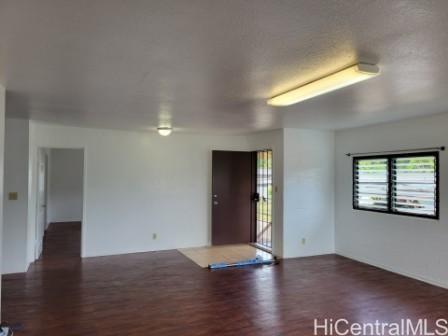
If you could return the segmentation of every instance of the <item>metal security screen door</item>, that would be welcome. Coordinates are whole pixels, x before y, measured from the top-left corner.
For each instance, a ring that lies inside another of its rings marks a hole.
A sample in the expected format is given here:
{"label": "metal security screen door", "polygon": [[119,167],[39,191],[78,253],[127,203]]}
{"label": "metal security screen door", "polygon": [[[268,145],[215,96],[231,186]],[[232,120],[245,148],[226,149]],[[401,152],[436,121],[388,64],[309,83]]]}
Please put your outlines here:
{"label": "metal security screen door", "polygon": [[266,249],[271,250],[272,248],[272,194],[273,190],[272,163],[272,150],[263,150],[257,152],[256,167],[256,202],[256,228],[255,243]]}

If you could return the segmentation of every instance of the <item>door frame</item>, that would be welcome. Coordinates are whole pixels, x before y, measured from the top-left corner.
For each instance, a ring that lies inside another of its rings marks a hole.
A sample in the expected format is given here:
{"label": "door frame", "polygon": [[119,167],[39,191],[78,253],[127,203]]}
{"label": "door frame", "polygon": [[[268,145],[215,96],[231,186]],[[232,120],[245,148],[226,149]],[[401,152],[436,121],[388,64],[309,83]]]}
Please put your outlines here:
{"label": "door frame", "polygon": [[[85,146],[81,147],[73,146],[59,146],[35,146],[35,161],[34,165],[34,174],[32,174],[35,178],[35,182],[30,185],[31,190],[29,195],[35,195],[34,201],[35,215],[30,217],[35,219],[31,227],[34,229],[34,237],[32,242],[32,249],[27,250],[31,253],[34,260],[29,260],[29,262],[35,261],[41,256],[37,252],[39,244],[38,243],[38,233],[39,199],[39,185],[38,187],[40,156],[40,152],[42,151],[54,149],[71,149],[82,150],[83,156],[83,211],[81,227],[81,247],[80,254],[81,258],[86,257],[86,236],[85,238],[87,221],[86,217],[87,183],[87,149]],[[47,207],[46,211],[48,211],[48,189],[47,192]],[[46,175],[49,171],[49,166],[47,162],[47,168]],[[42,237],[42,247],[43,245],[43,235]],[[31,186],[34,185],[34,188]]]}
{"label": "door frame", "polygon": [[[34,257],[36,261],[39,258],[42,252],[43,248],[43,240],[45,231],[47,227],[48,215],[48,171],[49,173],[48,166],[49,163],[47,149],[45,148],[38,148],[37,159],[37,177],[36,200],[36,209],[35,232]],[[40,215],[43,210],[44,214],[44,224],[43,222],[41,228],[39,224],[40,220]],[[41,197],[45,198],[45,209],[41,209]],[[43,182],[44,190],[44,195],[40,196],[40,186]],[[39,173],[41,172],[40,168],[42,163],[44,164],[43,172],[43,176]],[[45,181],[41,182],[42,177]]]}

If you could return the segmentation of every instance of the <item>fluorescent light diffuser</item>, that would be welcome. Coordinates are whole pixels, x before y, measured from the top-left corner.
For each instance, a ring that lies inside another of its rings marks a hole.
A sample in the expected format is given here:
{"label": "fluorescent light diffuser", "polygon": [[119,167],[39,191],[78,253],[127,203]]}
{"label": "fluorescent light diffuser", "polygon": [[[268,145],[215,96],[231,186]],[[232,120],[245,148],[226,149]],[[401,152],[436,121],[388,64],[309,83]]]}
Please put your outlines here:
{"label": "fluorescent light diffuser", "polygon": [[159,134],[162,136],[169,136],[172,132],[172,128],[170,127],[158,127],[157,129]]}
{"label": "fluorescent light diffuser", "polygon": [[375,65],[374,65],[360,63],[355,65],[308,83],[302,86],[271,98],[266,102],[270,105],[277,106],[287,106],[336,90],[356,83],[374,77],[379,74],[379,68]]}

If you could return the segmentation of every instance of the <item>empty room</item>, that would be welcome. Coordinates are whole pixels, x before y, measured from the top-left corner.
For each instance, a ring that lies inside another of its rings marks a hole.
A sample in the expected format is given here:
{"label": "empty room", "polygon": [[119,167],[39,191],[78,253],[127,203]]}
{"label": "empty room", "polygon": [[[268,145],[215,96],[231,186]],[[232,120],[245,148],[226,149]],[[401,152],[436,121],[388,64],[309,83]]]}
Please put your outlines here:
{"label": "empty room", "polygon": [[1,277],[0,336],[24,335],[81,336],[258,335],[262,336],[387,335],[448,335],[448,61],[448,0],[365,0],[0,0],[0,255]]}

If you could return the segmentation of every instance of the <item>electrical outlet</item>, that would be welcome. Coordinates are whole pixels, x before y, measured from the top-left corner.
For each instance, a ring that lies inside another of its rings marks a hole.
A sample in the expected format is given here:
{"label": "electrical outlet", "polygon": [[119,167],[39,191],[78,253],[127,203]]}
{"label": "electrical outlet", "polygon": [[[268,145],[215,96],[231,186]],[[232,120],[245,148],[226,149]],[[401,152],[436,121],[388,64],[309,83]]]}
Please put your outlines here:
{"label": "electrical outlet", "polygon": [[302,238],[301,241],[302,245],[305,245],[306,243],[306,238]]}
{"label": "electrical outlet", "polygon": [[153,240],[156,240],[157,238],[157,234],[155,233],[154,232],[152,236]]}

